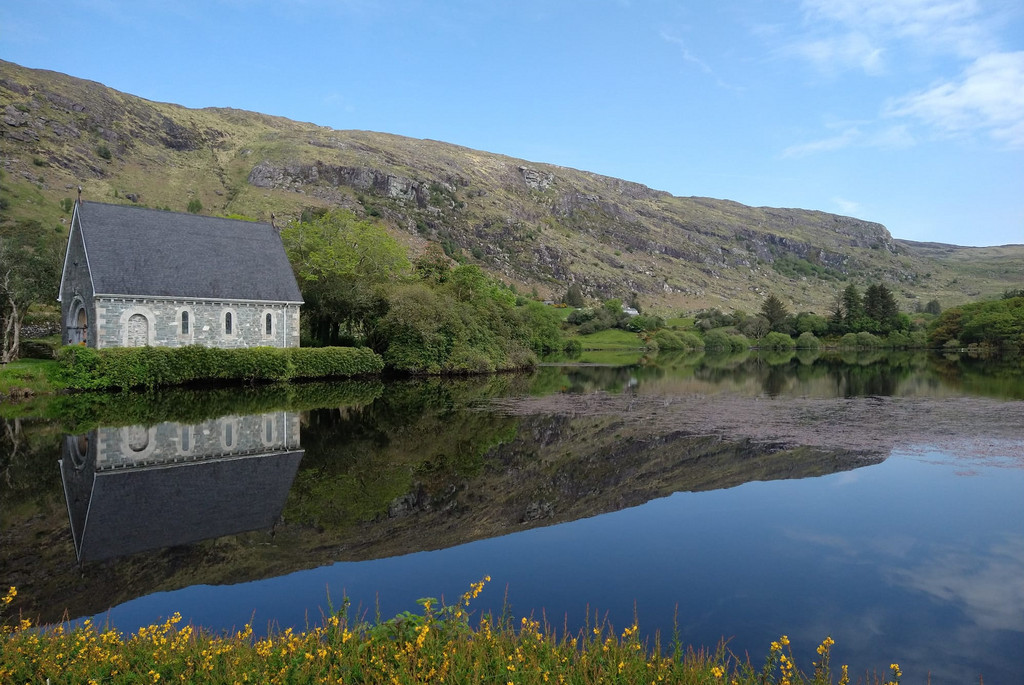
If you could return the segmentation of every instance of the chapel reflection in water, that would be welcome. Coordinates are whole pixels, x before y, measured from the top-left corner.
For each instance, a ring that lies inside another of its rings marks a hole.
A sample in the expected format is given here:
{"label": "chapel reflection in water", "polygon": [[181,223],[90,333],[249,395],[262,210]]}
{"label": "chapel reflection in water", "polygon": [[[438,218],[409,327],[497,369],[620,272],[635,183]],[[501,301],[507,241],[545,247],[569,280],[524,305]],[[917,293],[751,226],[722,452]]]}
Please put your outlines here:
{"label": "chapel reflection in water", "polygon": [[100,427],[84,435],[65,437],[59,463],[78,562],[95,561],[260,529],[272,529],[280,515],[304,452],[300,447],[299,414],[280,411],[243,416],[229,415],[195,424],[166,422],[151,426]]}

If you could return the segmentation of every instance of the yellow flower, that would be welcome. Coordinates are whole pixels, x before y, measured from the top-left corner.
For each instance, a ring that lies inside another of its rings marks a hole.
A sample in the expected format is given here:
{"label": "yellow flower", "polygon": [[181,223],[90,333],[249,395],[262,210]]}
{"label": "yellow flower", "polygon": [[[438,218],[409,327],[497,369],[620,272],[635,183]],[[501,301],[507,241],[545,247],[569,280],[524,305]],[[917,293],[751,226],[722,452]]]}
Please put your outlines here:
{"label": "yellow flower", "polygon": [[720,666],[714,666],[711,670],[712,675],[717,678],[721,678],[724,674],[724,669]]}

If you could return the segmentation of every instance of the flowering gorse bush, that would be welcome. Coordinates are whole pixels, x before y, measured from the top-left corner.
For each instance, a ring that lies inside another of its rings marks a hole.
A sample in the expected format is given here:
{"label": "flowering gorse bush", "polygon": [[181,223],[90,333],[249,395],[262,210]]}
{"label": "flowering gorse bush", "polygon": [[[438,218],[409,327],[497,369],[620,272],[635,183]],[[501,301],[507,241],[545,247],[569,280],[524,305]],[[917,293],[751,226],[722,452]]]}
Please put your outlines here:
{"label": "flowering gorse bush", "polygon": [[[618,633],[606,622],[595,622],[574,635],[566,632],[559,637],[549,626],[528,616],[514,622],[505,611],[498,620],[487,613],[472,621],[469,606],[491,578],[485,577],[450,605],[432,598],[421,599],[422,614],[407,613],[373,624],[349,618],[347,601],[324,617],[321,624],[299,633],[289,628],[256,638],[250,624],[239,631],[218,635],[182,624],[180,613],[129,636],[111,628],[100,629],[87,620],[78,625],[36,628],[27,620],[10,621],[2,614],[18,593],[12,586],[0,604],[0,683],[399,683],[685,683],[715,685],[834,685],[829,663],[833,641],[830,636],[821,643],[811,675],[798,671],[786,635],[773,642],[761,671],[730,654],[722,644],[716,651],[683,649],[678,643],[664,654],[655,635],[653,645],[641,640],[636,621]],[[897,664],[891,665],[892,681],[897,685],[902,674]],[[847,667],[843,665],[839,685],[849,684]],[[881,683],[880,678],[865,678],[865,682]]]}

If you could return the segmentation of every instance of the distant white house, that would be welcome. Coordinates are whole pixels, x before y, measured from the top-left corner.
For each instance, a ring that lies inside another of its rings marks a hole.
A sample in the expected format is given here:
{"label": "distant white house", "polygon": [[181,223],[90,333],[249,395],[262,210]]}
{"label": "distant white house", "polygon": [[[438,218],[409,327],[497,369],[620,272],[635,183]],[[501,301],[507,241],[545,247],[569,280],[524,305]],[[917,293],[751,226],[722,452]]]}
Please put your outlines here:
{"label": "distant white house", "polygon": [[276,228],[267,224],[109,204],[77,201],[74,209],[58,299],[61,303],[63,343],[100,348],[155,345],[175,347],[193,344],[225,348],[258,346],[297,347],[299,342],[300,292]]}

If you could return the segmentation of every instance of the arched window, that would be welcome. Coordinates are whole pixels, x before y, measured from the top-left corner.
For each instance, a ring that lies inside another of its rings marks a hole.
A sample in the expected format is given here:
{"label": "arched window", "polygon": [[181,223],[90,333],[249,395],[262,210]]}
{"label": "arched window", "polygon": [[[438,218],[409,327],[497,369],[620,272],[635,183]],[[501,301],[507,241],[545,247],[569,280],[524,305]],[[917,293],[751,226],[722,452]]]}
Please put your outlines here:
{"label": "arched window", "polygon": [[181,322],[180,331],[182,335],[189,335],[189,311],[181,311]]}
{"label": "arched window", "polygon": [[127,429],[128,433],[128,447],[134,452],[143,452],[149,445],[149,430],[142,426],[132,426]]}
{"label": "arched window", "polygon": [[226,335],[232,335],[232,312],[226,312],[224,322],[224,331]]}
{"label": "arched window", "polygon": [[272,313],[267,313],[265,319],[265,334],[268,336],[272,335],[273,331],[273,317]]}

